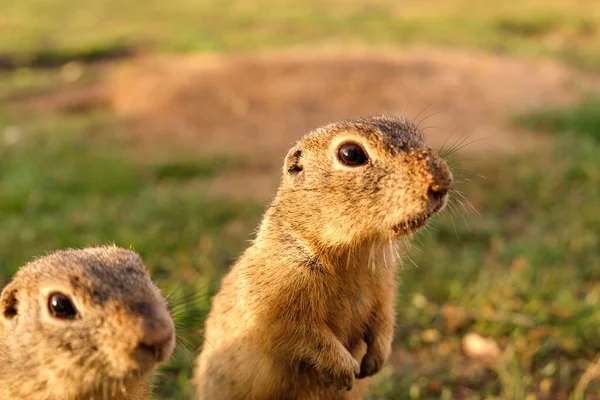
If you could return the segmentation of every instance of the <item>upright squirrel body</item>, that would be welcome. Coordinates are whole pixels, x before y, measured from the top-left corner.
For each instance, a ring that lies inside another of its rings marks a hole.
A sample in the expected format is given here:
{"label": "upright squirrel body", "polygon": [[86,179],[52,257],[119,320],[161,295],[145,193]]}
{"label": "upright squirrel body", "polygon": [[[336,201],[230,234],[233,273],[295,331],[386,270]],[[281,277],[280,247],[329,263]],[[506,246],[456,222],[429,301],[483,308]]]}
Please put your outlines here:
{"label": "upright squirrel body", "polygon": [[194,381],[197,400],[227,399],[231,400],[360,399],[368,388],[368,378],[380,370],[390,355],[395,316],[396,277],[394,244],[397,238],[415,231],[426,224],[430,216],[445,207],[452,180],[450,169],[425,143],[417,127],[403,118],[367,117],[334,123],[317,129],[303,137],[289,152],[285,160],[280,187],[275,198],[265,214],[253,244],[246,250],[224,279],[206,321],[204,345],[197,361]]}

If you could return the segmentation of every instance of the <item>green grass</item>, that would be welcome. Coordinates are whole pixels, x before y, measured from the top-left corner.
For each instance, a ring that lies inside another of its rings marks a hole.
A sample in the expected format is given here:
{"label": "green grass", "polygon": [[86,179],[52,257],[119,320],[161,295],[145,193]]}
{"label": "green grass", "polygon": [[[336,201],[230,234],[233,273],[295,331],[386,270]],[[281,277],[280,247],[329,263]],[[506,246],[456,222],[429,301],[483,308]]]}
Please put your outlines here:
{"label": "green grass", "polygon": [[600,98],[591,96],[587,98],[583,103],[575,107],[562,110],[539,110],[526,116],[522,116],[516,120],[528,128],[564,134],[579,135],[584,135],[600,143]]}
{"label": "green grass", "polygon": [[[549,388],[555,397],[571,392],[583,370],[600,351],[600,242],[600,214],[596,200],[600,197],[600,144],[587,128],[597,122],[598,115],[589,111],[593,98],[580,107],[541,116],[538,112],[524,119],[543,127],[557,127],[556,149],[544,157],[525,157],[485,164],[462,164],[474,181],[462,189],[479,212],[466,214],[458,203],[429,230],[416,236],[410,256],[418,268],[406,259],[402,269],[396,349],[411,355],[406,361],[391,363],[382,376],[389,378],[374,386],[372,399],[416,398],[423,399],[443,398],[450,392],[465,398],[500,396],[514,399]],[[193,294],[194,301],[178,310],[175,317],[180,325],[198,330],[209,307],[209,299],[223,273],[246,244],[247,236],[257,223],[263,208],[253,203],[205,197],[202,182],[218,173],[215,160],[145,162],[143,166],[127,156],[126,147],[90,134],[109,119],[105,114],[85,113],[24,123],[25,118],[17,114],[0,119],[4,132],[0,146],[0,217],[4,223],[0,235],[0,277],[5,280],[23,263],[34,256],[55,249],[113,242],[139,251],[152,268],[157,282],[180,303]],[[162,371],[157,384],[159,398],[180,399],[189,398],[189,377],[199,337],[184,330],[180,332],[189,349],[181,344],[176,357]],[[506,350],[502,359],[485,367],[462,356],[459,337],[470,330],[495,339]],[[450,330],[442,310],[449,305],[465,311],[470,315]],[[589,391],[598,392],[600,386],[592,382]],[[115,123],[110,129],[126,129]],[[243,228],[229,229],[237,224]]]}
{"label": "green grass", "polygon": [[[175,358],[163,368],[157,382],[157,399],[188,399],[190,394],[189,379],[196,348],[201,340],[197,333],[210,306],[209,301],[226,269],[243,250],[264,209],[253,202],[206,196],[205,181],[239,165],[224,157],[197,158],[173,150],[138,161],[126,126],[105,111],[80,111],[67,114],[39,115],[10,107],[16,99],[26,98],[64,86],[59,69],[32,69],[35,65],[54,66],[72,59],[93,60],[139,49],[178,51],[232,51],[308,45],[380,45],[431,44],[492,50],[530,56],[545,55],[565,59],[579,66],[600,66],[600,2],[522,0],[494,4],[472,0],[394,2],[390,0],[367,1],[193,1],[159,2],[100,0],[92,2],[26,0],[0,3],[0,67],[19,67],[0,74],[0,285],[28,260],[53,249],[111,243],[136,249],[149,264],[159,285],[171,295],[181,339]],[[583,373],[600,353],[600,99],[592,96],[580,105],[562,110],[536,110],[516,118],[521,126],[545,133],[553,144],[551,152],[484,162],[457,161],[470,181],[460,188],[479,213],[457,202],[426,231],[419,233],[400,273],[403,282],[399,296],[395,354],[372,388],[370,399],[531,399],[535,396],[556,399],[582,399],[574,389]],[[486,364],[465,357],[460,340],[469,331],[495,339],[503,351],[500,359]],[[588,398],[600,397],[600,383],[593,379],[588,388]],[[94,68],[87,68],[83,80],[94,80]],[[450,310],[461,317],[449,318]]]}
{"label": "green grass", "polygon": [[72,58],[93,59],[100,57],[114,57],[141,49],[177,51],[231,51],[309,45],[434,44],[478,48],[533,56],[544,55],[556,56],[582,64],[600,65],[600,6],[597,2],[545,1],[535,0],[507,1],[490,8],[487,3],[475,0],[453,0],[444,2],[408,0],[400,3],[392,0],[352,0],[348,1],[302,0],[279,1],[275,0],[237,1],[205,0],[201,1],[179,0],[172,2],[131,0],[125,3],[114,0],[101,0],[85,3],[74,0],[25,0],[4,3],[0,7],[0,64],[16,66],[37,65],[57,65]]}

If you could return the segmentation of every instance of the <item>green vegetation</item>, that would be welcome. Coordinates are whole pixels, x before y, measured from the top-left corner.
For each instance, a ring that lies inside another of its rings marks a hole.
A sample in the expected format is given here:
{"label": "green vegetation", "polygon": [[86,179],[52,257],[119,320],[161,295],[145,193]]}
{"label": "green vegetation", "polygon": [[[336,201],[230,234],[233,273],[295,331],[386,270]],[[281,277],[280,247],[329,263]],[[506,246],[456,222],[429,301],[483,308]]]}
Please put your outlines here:
{"label": "green vegetation", "polygon": [[493,5],[476,0],[426,1],[360,0],[338,1],[312,0],[201,1],[179,0],[173,2],[130,0],[126,4],[115,0],[98,0],[86,3],[74,0],[28,0],[3,3],[0,7],[0,57],[0,65],[55,65],[71,58],[92,59],[103,56],[121,56],[140,49],[179,51],[199,50],[205,51],[244,50],[312,44],[326,45],[355,44],[429,44],[463,46],[529,55],[552,55],[580,63],[595,65],[600,64],[600,4],[596,2],[513,0]]}
{"label": "green vegetation", "polygon": [[584,135],[600,143],[600,99],[592,96],[587,98],[583,103],[576,107],[570,108],[563,110],[541,110],[519,118],[516,120],[526,127],[534,129],[558,133],[576,135]]}
{"label": "green vegetation", "polygon": [[[600,143],[589,135],[588,124],[597,123],[598,114],[587,113],[590,104],[542,117],[537,113],[525,120],[552,127],[556,118],[567,135],[557,137],[557,150],[543,158],[524,158],[484,165],[462,165],[486,176],[486,180],[466,171],[476,181],[463,189],[480,214],[472,213],[462,220],[470,205],[458,205],[458,194],[446,216],[415,238],[410,257],[419,268],[405,259],[402,275],[403,285],[400,298],[397,349],[412,355],[388,368],[388,379],[374,389],[373,398],[405,398],[408,392],[419,398],[439,398],[444,392],[472,393],[471,397],[506,394],[510,390],[525,394],[540,391],[550,380],[552,393],[569,393],[580,373],[600,350],[600,242],[600,216],[596,199],[600,198]],[[176,318],[182,327],[179,353],[159,378],[159,393],[166,398],[184,399],[190,393],[186,382],[200,337],[188,330],[199,329],[208,308],[208,299],[226,268],[245,246],[246,235],[257,223],[263,207],[245,202],[207,198],[203,193],[202,181],[216,173],[201,159],[195,164],[170,161],[141,166],[106,141],[89,135],[107,115],[87,114],[27,123],[5,129],[0,148],[0,212],[4,226],[0,233],[0,271],[6,280],[18,266],[35,255],[58,248],[114,242],[122,246],[132,246],[148,260],[160,285],[182,306],[177,306]],[[495,339],[507,350],[501,361],[475,373],[460,351],[460,336],[469,329]],[[450,306],[470,315],[451,329],[443,311]],[[228,229],[242,223],[243,229]],[[24,121],[22,115],[10,118]]]}
{"label": "green vegetation", "polygon": [[[127,126],[106,111],[88,110],[44,114],[13,106],[18,100],[65,85],[58,70],[51,68],[72,59],[90,60],[123,56],[139,49],[170,51],[230,51],[301,45],[424,44],[470,47],[532,56],[547,55],[568,60],[580,66],[600,66],[600,3],[526,0],[493,4],[472,0],[394,2],[390,0],[364,1],[187,1],[170,2],[97,0],[92,2],[24,0],[0,4],[0,66],[15,70],[0,72],[0,283],[4,283],[20,265],[35,256],[60,248],[112,243],[138,250],[152,268],[155,279],[171,298],[180,336],[177,354],[158,377],[157,399],[189,399],[188,380],[210,298],[227,268],[246,246],[249,235],[258,223],[264,206],[250,202],[206,196],[206,181],[238,165],[224,157],[192,158],[176,153],[147,158],[142,164],[132,155]],[[414,245],[403,265],[395,351],[391,361],[374,384],[371,399],[531,399],[535,398],[578,399],[600,397],[600,382],[585,383],[580,376],[599,360],[600,344],[600,98],[592,96],[579,106],[561,110],[534,110],[526,116],[516,116],[518,125],[545,133],[553,144],[551,152],[488,162],[454,161],[461,168],[459,189],[477,211],[457,192],[448,211],[412,241]],[[483,363],[464,356],[460,340],[469,331],[494,339],[503,351],[500,359]],[[82,79],[93,80],[93,68]]]}

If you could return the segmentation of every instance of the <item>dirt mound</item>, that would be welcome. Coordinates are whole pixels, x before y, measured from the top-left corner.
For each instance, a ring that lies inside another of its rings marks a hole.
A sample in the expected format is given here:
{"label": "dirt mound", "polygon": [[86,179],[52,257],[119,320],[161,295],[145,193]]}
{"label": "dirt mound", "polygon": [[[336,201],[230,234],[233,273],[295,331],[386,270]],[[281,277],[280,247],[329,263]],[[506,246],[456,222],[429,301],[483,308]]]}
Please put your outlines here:
{"label": "dirt mound", "polygon": [[577,93],[577,82],[572,71],[556,62],[519,60],[490,54],[419,49],[415,50],[340,51],[305,51],[213,56],[160,56],[138,59],[120,67],[110,82],[110,103],[116,112],[131,119],[141,141],[183,141],[198,148],[199,152],[237,154],[264,166],[251,173],[255,179],[248,179],[244,174],[230,177],[231,182],[219,181],[217,190],[234,187],[246,194],[248,190],[262,198],[261,192],[271,193],[277,179],[262,179],[267,185],[254,185],[263,177],[277,174],[286,151],[298,137],[308,130],[325,123],[354,116],[373,114],[400,114],[420,121],[429,142],[437,148],[452,134],[455,140],[463,134],[469,134],[468,141],[477,141],[464,149],[484,159],[489,154],[506,154],[542,146],[541,139],[514,127],[511,122],[515,115],[537,107],[557,106],[573,100]]}

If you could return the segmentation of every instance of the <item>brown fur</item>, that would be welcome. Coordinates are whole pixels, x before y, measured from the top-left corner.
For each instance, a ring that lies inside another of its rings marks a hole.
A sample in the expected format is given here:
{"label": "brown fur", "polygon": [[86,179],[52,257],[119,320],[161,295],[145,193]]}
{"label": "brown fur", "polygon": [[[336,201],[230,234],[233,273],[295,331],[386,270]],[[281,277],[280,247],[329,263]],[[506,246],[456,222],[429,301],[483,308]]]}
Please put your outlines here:
{"label": "brown fur", "polygon": [[[104,247],[59,251],[31,262],[21,268],[10,283],[3,289],[0,301],[0,400],[80,400],[95,399],[141,400],[147,398],[148,378],[155,366],[170,357],[174,346],[174,325],[160,292],[150,279],[149,272],[135,252],[115,247]],[[68,295],[77,310],[77,316],[71,320],[57,319],[48,312],[48,296],[55,291]],[[155,351],[148,352],[138,345],[154,346]]]}
{"label": "brown fur", "polygon": [[[368,378],[380,370],[390,354],[393,333],[396,286],[393,245],[398,237],[424,226],[430,215],[445,207],[452,178],[448,165],[425,147],[422,135],[412,123],[403,119],[380,117],[367,117],[324,126],[303,137],[287,155],[278,193],[265,215],[254,242],[241,257],[223,281],[206,322],[205,343],[197,362],[194,381],[197,400],[236,399],[324,399],[329,400],[359,398],[367,391]],[[348,141],[359,143],[366,151],[370,160],[366,166],[353,167],[343,166],[337,159],[338,145]]]}

